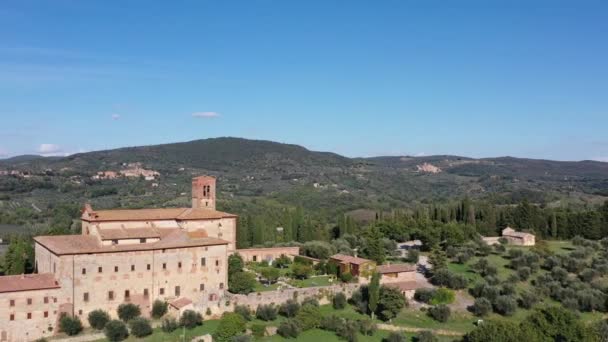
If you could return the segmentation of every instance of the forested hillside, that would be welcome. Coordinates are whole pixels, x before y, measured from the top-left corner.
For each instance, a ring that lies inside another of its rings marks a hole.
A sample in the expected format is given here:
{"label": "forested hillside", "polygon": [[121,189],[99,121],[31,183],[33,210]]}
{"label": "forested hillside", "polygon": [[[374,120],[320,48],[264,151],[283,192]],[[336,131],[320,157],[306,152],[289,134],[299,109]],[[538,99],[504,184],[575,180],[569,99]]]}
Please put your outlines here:
{"label": "forested hillside", "polygon": [[[288,226],[297,240],[307,240],[310,234],[327,236],[346,217],[359,225],[396,212],[433,214],[436,208],[456,207],[465,198],[473,204],[479,223],[487,219],[486,208],[492,206],[496,216],[523,201],[543,212],[543,223],[555,213],[596,210],[608,197],[608,163],[590,161],[564,162],[511,158],[476,159],[453,156],[350,158],[331,153],[310,151],[300,146],[235,138],[215,138],[181,143],[127,148],[78,154],[63,158],[53,157],[22,156],[0,161],[0,223],[5,231],[44,230],[51,228],[55,231],[78,231],[77,221],[70,225],[84,202],[91,202],[95,208],[188,206],[190,201],[190,181],[193,175],[210,174],[218,177],[218,208],[241,215],[240,225],[259,235],[249,235],[248,244],[263,241],[288,240],[285,236],[273,237],[276,226]],[[134,166],[159,174],[148,180],[141,177],[95,178],[96,173],[105,171],[120,172]],[[293,231],[295,226],[315,228],[300,232]],[[542,229],[531,225],[529,229]]]}

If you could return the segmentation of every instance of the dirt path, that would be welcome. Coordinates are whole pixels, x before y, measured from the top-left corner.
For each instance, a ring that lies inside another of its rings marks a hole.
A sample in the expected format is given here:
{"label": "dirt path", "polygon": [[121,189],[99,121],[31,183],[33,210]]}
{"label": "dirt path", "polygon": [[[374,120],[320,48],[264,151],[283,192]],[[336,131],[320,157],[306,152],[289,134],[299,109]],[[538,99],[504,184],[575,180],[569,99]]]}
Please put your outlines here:
{"label": "dirt path", "polygon": [[455,331],[440,329],[428,329],[412,327],[396,326],[396,325],[380,323],[381,324],[377,324],[378,329],[382,330],[393,331],[397,331],[412,332],[412,333],[424,331],[430,331],[437,335],[450,336],[461,336],[465,334]]}

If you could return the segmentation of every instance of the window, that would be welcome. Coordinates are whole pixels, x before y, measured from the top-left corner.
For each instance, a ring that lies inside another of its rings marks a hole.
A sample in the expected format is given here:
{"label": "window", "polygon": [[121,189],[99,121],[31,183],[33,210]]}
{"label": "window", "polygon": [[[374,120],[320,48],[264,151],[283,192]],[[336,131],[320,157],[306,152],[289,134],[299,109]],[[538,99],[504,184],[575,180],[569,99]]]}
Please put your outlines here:
{"label": "window", "polygon": [[9,301],[11,307],[15,306],[15,300],[13,299],[11,299],[10,302]]}
{"label": "window", "polygon": [[182,268],[182,263],[180,262],[182,261],[178,262],[178,268]]}
{"label": "window", "polygon": [[44,311],[44,318],[47,318],[48,316],[48,311]]}
{"label": "window", "polygon": [[53,263],[53,273],[56,273],[56,265],[57,264]]}
{"label": "window", "polygon": [[27,305],[31,305],[32,303],[32,299],[31,298],[27,298]]}
{"label": "window", "polygon": [[140,243],[146,243],[147,239],[146,241],[146,238],[141,238],[140,241]]}
{"label": "window", "polygon": [[163,263],[162,266],[163,269],[166,270],[166,263]]}
{"label": "window", "polygon": [[128,300],[130,297],[130,292],[129,290],[125,290],[124,294],[125,300]]}
{"label": "window", "polygon": [[81,311],[80,309],[78,312],[78,315],[82,315],[83,313],[82,309]]}
{"label": "window", "polygon": [[219,288],[222,289],[224,289],[224,283],[223,282],[221,283],[220,284]]}
{"label": "window", "polygon": [[180,296],[181,291],[180,290],[180,286],[176,286],[175,289],[175,296]]}
{"label": "window", "polygon": [[115,266],[114,269],[115,272],[118,272],[118,266]]}
{"label": "window", "polygon": [[147,270],[151,270],[151,265],[149,264],[147,264]]}
{"label": "window", "polygon": [[32,317],[32,313],[27,313],[27,319],[31,319]]}
{"label": "window", "polygon": [[202,291],[204,291],[204,284],[200,284],[199,286],[199,290]]}
{"label": "window", "polygon": [[103,268],[101,267],[102,266],[98,267],[98,273],[102,273],[103,272]]}
{"label": "window", "polygon": [[112,245],[117,245],[118,244],[118,240],[114,239],[113,241],[112,239]]}
{"label": "window", "polygon": [[86,275],[86,268],[82,268],[82,274],[85,275]]}
{"label": "window", "polygon": [[86,291],[83,295],[83,301],[88,302],[89,300],[89,293],[87,292]]}
{"label": "window", "polygon": [[135,265],[131,265],[131,271],[135,271]]}
{"label": "window", "polygon": [[144,292],[143,293],[145,298],[147,298],[149,296],[148,289],[144,289]]}
{"label": "window", "polygon": [[216,260],[215,263],[216,266],[219,266],[219,260]]}
{"label": "window", "polygon": [[48,297],[44,297],[44,301],[43,299],[44,303],[44,304],[48,304],[49,300],[49,298]]}
{"label": "window", "polygon": [[253,257],[253,261],[256,262],[257,260],[257,256],[254,255]]}
{"label": "window", "polygon": [[159,290],[159,294],[162,295],[164,295],[164,288],[160,288]]}
{"label": "window", "polygon": [[114,291],[109,291],[108,294],[108,300],[113,300],[114,298]]}
{"label": "window", "polygon": [[13,321],[15,320],[15,315],[14,314],[10,314],[10,320]]}
{"label": "window", "polygon": [[202,257],[204,258],[201,258],[201,266],[206,266],[206,258]]}

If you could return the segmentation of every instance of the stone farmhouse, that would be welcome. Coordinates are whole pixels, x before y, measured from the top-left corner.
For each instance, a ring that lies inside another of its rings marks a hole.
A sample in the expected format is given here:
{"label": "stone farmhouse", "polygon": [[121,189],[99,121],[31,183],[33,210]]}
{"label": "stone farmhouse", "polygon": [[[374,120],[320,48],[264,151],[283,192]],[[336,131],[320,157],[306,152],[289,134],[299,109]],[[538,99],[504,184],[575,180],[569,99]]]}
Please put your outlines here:
{"label": "stone farmhouse", "polygon": [[510,227],[506,227],[501,232],[502,236],[500,237],[482,237],[483,241],[490,245],[499,244],[499,239],[502,237],[506,239],[509,244],[519,246],[535,246],[535,235],[530,233],[519,232],[514,229]]}
{"label": "stone farmhouse", "polygon": [[[236,251],[236,230],[237,216],[216,210],[216,178],[202,175],[192,180],[192,206],[188,208],[141,209],[133,210],[96,210],[86,204],[82,214],[82,235],[35,236],[35,274],[0,277],[0,341],[28,341],[51,336],[57,331],[59,318],[64,313],[80,317],[84,324],[88,324],[86,317],[91,310],[104,309],[116,318],[116,308],[123,303],[133,303],[140,306],[143,314],[149,314],[153,300],[166,300],[175,311],[188,307],[220,313],[227,288],[228,256]],[[267,248],[254,251],[244,250],[238,251],[249,256],[257,255],[264,259],[277,257],[283,254],[298,254],[299,250],[292,248]]]}

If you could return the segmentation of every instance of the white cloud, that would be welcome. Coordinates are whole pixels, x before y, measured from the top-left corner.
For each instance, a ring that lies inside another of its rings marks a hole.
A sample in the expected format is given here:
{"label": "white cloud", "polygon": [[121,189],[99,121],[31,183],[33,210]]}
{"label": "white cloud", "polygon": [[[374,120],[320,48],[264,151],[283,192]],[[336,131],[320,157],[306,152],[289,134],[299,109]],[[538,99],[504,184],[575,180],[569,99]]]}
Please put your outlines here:
{"label": "white cloud", "polygon": [[420,152],[418,153],[417,153],[413,156],[419,157],[426,156],[426,153],[424,152]]}
{"label": "white cloud", "polygon": [[62,149],[59,145],[55,144],[44,143],[39,146],[38,151],[41,155],[46,156],[52,156],[63,155],[62,150]]}
{"label": "white cloud", "polygon": [[192,116],[196,118],[215,118],[220,116],[220,114],[216,112],[194,112],[196,113],[192,113]]}
{"label": "white cloud", "polygon": [[592,158],[592,160],[604,162],[608,162],[608,156],[604,156],[606,157],[598,157]]}
{"label": "white cloud", "polygon": [[115,121],[120,119],[121,117],[121,115],[119,114],[115,114],[117,113],[111,115],[111,119]]}

